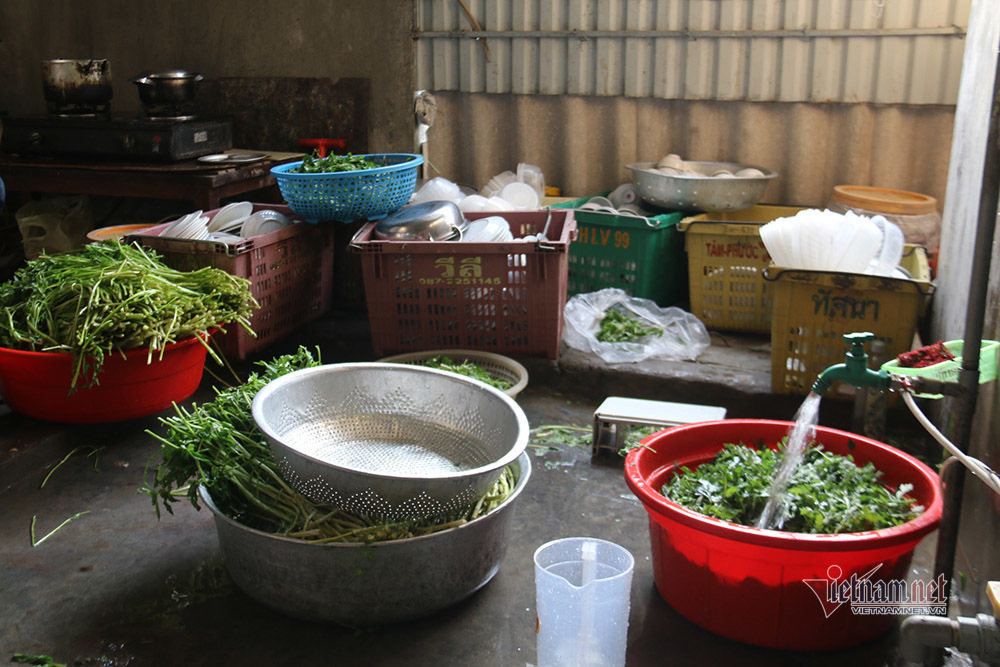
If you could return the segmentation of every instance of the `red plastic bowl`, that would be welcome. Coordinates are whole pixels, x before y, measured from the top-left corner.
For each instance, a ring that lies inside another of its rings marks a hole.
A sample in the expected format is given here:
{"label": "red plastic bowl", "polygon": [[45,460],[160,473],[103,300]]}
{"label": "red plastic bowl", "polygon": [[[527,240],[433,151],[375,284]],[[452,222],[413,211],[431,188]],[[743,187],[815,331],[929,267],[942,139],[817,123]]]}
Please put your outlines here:
{"label": "red plastic bowl", "polygon": [[46,421],[77,424],[115,422],[153,414],[189,397],[199,385],[203,374],[207,350],[194,336],[166,346],[161,359],[157,351],[147,365],[148,350],[144,348],[106,357],[98,377],[99,385],[69,393],[72,375],[72,359],[69,353],[32,352],[0,348],[0,392],[13,410],[25,416]]}
{"label": "red plastic bowl", "polygon": [[824,605],[820,600],[830,582],[850,580],[853,573],[860,577],[877,567],[870,581],[905,580],[915,547],[940,521],[942,501],[937,474],[915,458],[878,441],[831,428],[817,427],[816,439],[827,450],[840,455],[850,454],[860,466],[870,461],[883,473],[882,481],[892,488],[907,482],[914,485],[911,495],[926,509],[920,516],[900,526],[869,532],[832,535],[815,535],[756,529],[712,518],[683,507],[665,498],[659,491],[678,466],[694,467],[713,458],[725,443],[763,443],[772,447],[789,433],[792,422],[761,420],[725,420],[678,426],[651,436],[628,454],[625,466],[626,482],[649,512],[654,579],[661,596],[680,614],[700,626],[731,639],[765,647],[798,650],[824,650],[855,645],[878,636],[894,625],[894,615],[858,615],[849,603]]}

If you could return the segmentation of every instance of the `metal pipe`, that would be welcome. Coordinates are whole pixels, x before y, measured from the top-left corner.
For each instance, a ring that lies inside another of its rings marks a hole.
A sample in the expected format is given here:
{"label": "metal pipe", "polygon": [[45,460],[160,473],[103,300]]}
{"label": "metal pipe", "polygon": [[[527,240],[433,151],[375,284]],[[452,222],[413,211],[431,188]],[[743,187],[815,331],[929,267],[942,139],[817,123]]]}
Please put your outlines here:
{"label": "metal pipe", "polygon": [[[978,395],[979,353],[982,337],[994,235],[998,214],[998,197],[1000,191],[1000,67],[1000,58],[995,65],[993,98],[986,144],[980,201],[979,206],[962,351],[973,350],[971,354],[965,353],[958,381],[966,390],[955,399],[954,424],[950,439],[963,452],[967,452]],[[953,575],[965,474],[964,467],[955,466],[952,480],[944,481],[942,517],[939,526],[934,569],[935,577],[942,575],[946,585],[945,595],[950,595],[951,580]],[[943,652],[938,650],[928,664],[942,664]]]}
{"label": "metal pipe", "polygon": [[996,618],[987,614],[979,614],[975,617],[960,617],[954,620],[946,617],[926,616],[912,616],[905,618],[900,627],[900,654],[905,661],[929,665],[935,658],[935,654],[947,647],[953,647],[960,651],[981,658],[988,664],[993,664],[1000,655],[1000,631]]}
{"label": "metal pipe", "polygon": [[933,658],[934,649],[954,646],[957,642],[957,622],[947,617],[937,617],[916,615],[905,618],[901,624],[899,634],[900,638],[899,645],[900,655],[905,661],[921,664],[928,664]]}
{"label": "metal pipe", "polygon": [[447,30],[413,31],[413,39],[434,39],[439,38],[470,39],[577,39],[582,41],[606,38],[614,39],[629,38],[664,39],[731,39],[754,38],[803,39],[834,38],[869,38],[937,36],[964,38],[967,32],[957,25],[939,28],[851,29],[747,30],[495,30]]}

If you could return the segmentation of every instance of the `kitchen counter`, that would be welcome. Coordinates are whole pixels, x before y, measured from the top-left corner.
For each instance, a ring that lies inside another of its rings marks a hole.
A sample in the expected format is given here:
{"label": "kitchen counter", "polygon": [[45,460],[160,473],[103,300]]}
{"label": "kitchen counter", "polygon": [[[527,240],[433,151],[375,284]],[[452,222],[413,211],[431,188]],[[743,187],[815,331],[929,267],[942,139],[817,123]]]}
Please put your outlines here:
{"label": "kitchen counter", "polygon": [[[462,603],[425,619],[383,627],[350,628],[299,621],[273,612],[244,595],[227,577],[211,514],[177,502],[174,513],[157,518],[149,498],[138,493],[146,466],[159,447],[146,430],[159,427],[155,416],[118,424],[70,427],[28,420],[0,408],[0,618],[0,649],[9,656],[15,652],[47,654],[58,662],[109,667],[129,665],[475,665],[524,666],[535,662],[534,549],[549,540],[569,536],[595,536],[625,546],[635,556],[628,643],[628,665],[900,665],[896,630],[859,647],[826,652],[786,652],[756,648],[718,637],[685,620],[661,599],[653,584],[647,514],[625,485],[620,458],[591,460],[589,451],[574,445],[530,449],[533,474],[516,507],[513,532],[501,569],[489,584]],[[548,423],[587,426],[604,395],[555,362],[537,361],[527,389],[517,398],[533,427]],[[300,343],[322,345],[324,362],[370,360],[363,329],[330,316],[266,352],[267,359]],[[911,575],[927,579],[933,556],[934,534],[917,547]],[[85,512],[33,548],[29,540],[32,524],[38,541],[70,516]],[[208,376],[192,400],[203,401],[212,397]]]}
{"label": "kitchen counter", "polygon": [[[278,187],[269,170],[275,165],[301,158],[301,154],[264,152],[269,157],[257,162],[242,163],[208,164],[192,159],[169,163],[141,163],[118,161],[31,157],[20,157],[0,153],[0,176],[9,192],[37,192],[189,200],[195,209],[208,210],[219,208],[219,200],[265,189]],[[262,194],[253,201],[268,200]]]}

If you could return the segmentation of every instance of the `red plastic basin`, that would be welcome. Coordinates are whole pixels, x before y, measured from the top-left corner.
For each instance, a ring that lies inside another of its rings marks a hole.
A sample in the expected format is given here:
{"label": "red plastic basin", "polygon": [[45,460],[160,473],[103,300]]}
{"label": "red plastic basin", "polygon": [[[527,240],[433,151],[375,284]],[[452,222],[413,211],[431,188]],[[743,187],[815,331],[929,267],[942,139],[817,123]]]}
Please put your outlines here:
{"label": "red plastic basin", "polygon": [[107,356],[98,377],[99,385],[69,393],[72,375],[72,356],[68,353],[31,352],[0,348],[0,392],[13,410],[25,416],[46,421],[77,424],[121,421],[153,414],[189,397],[197,388],[202,378],[207,350],[195,336],[164,347],[162,358],[156,351],[148,365],[146,348],[127,351],[124,358],[118,354]]}
{"label": "red plastic basin", "polygon": [[859,614],[849,603],[823,605],[819,598],[833,582],[849,581],[854,573],[860,578],[875,568],[871,582],[905,580],[914,549],[921,539],[939,524],[942,502],[937,473],[916,459],[879,441],[830,428],[817,427],[816,439],[827,450],[840,455],[850,454],[860,466],[870,461],[883,473],[882,480],[890,489],[907,482],[915,486],[910,495],[926,508],[920,516],[900,526],[869,532],[834,535],[815,535],[756,529],[705,516],[666,499],[659,491],[678,466],[694,467],[713,458],[725,443],[763,443],[772,447],[789,433],[792,422],[761,420],[722,420],[675,427],[651,436],[628,454],[625,466],[626,482],[649,512],[652,557],[656,587],[666,602],[687,619],[717,634],[754,645],[793,650],[833,649],[858,644],[880,635],[892,626],[896,616]]}

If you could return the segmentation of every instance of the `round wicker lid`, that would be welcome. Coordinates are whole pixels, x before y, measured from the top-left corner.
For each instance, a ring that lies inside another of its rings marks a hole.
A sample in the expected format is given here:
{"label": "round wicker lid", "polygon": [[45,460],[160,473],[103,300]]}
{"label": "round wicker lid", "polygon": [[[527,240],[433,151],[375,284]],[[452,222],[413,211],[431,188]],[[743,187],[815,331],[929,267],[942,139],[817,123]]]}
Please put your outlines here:
{"label": "round wicker lid", "polygon": [[919,215],[937,212],[937,200],[933,197],[919,193],[869,186],[839,185],[834,187],[833,200],[847,207],[864,209],[884,213],[904,215]]}

